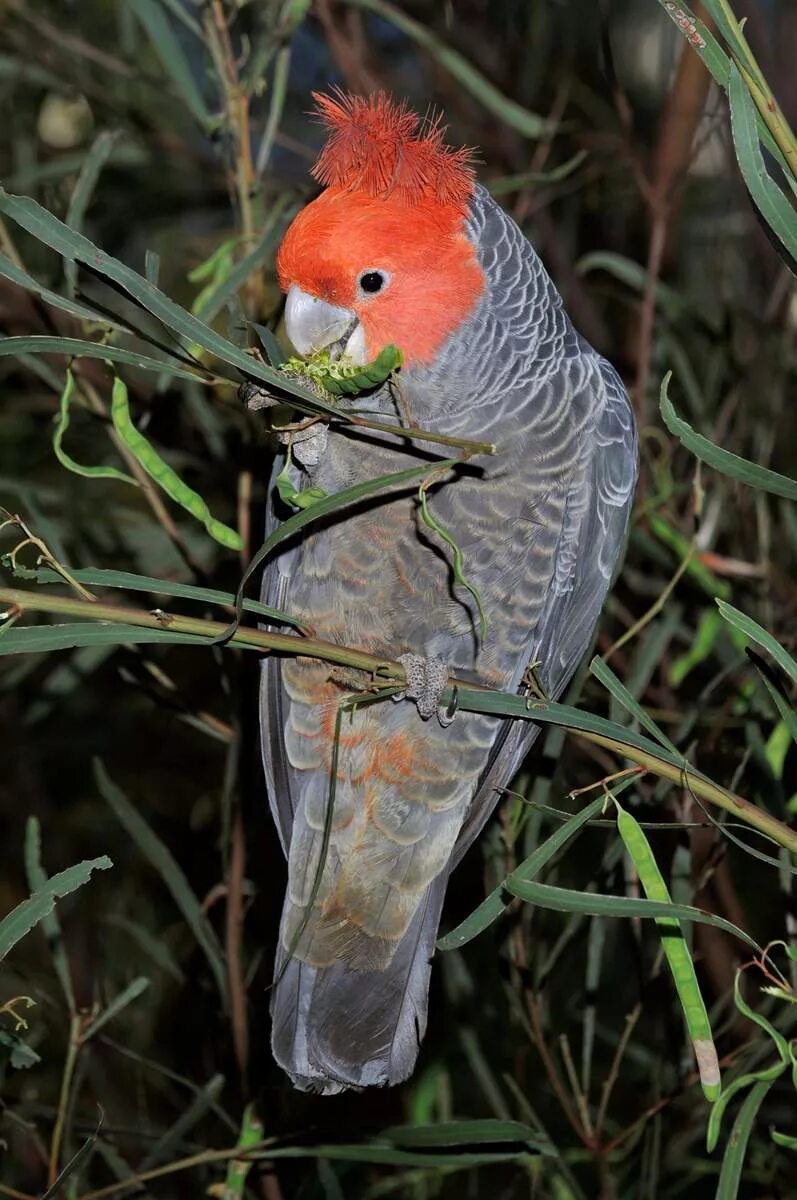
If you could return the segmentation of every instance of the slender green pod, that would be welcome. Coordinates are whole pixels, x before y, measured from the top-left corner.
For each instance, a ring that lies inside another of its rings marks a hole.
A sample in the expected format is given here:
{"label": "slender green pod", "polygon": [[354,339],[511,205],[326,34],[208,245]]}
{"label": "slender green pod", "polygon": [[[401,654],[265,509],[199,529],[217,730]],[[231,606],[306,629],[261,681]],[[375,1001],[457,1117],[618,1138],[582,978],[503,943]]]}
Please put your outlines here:
{"label": "slender green pod", "polygon": [[60,464],[75,474],[85,477],[112,479],[138,486],[135,479],[111,466],[86,466],[75,461],[63,447],[63,441],[70,425],[71,405],[75,390],[74,376],[71,370],[67,369],[64,386],[60,396],[59,413],[53,436],[53,449]]}
{"label": "slender green pod", "polygon": [[[690,952],[677,919],[662,917],[655,920],[660,930],[663,949],[671,970],[694,1051],[704,1094],[712,1103],[719,1098],[721,1091],[721,1079],[717,1054],[706,1009],[698,984]],[[648,899],[671,904],[670,894],[643,829],[632,815],[621,807],[615,799],[618,830],[636,871]]]}
{"label": "slender green pod", "polygon": [[114,426],[119,436],[145,471],[162,489],[167,495],[202,523],[211,537],[229,550],[240,551],[243,545],[241,537],[237,532],[213,517],[205,501],[192,489],[187,486],[134,425],[130,412],[126,384],[117,376],[113,383],[111,414]]}

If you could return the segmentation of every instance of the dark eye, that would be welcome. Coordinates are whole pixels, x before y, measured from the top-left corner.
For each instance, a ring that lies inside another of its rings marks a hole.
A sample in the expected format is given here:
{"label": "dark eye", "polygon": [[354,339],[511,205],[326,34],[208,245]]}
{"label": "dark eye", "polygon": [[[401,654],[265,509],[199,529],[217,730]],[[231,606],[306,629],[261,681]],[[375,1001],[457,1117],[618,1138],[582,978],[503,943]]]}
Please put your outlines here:
{"label": "dark eye", "polygon": [[373,294],[379,292],[385,285],[387,281],[385,275],[379,271],[367,271],[360,276],[359,283],[362,291],[369,294]]}

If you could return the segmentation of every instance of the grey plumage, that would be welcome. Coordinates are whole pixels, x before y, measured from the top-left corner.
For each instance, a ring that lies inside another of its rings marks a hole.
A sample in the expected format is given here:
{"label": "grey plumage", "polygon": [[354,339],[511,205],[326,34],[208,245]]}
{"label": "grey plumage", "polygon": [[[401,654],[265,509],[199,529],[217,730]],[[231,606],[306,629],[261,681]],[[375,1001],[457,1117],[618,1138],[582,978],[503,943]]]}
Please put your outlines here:
{"label": "grey plumage", "polygon": [[[627,396],[615,371],[575,332],[538,257],[519,229],[482,188],[476,188],[467,225],[488,285],[472,313],[443,346],[433,366],[402,374],[411,418],[452,435],[498,442],[499,455],[429,490],[431,510],[462,548],[468,578],[480,592],[490,622],[484,646],[479,645],[473,597],[452,578],[447,547],[418,521],[416,497],[407,491],[326,524],[268,566],[264,575],[263,600],[309,619],[321,635],[393,658],[407,652],[440,656],[456,674],[516,692],[530,661],[537,661],[550,696],[560,695],[591,638],[624,539],[636,475],[636,434]],[[378,705],[357,714],[342,746],[331,842],[313,912],[305,912],[319,858],[327,791],[329,714],[345,691],[327,682],[328,669],[305,662],[268,660],[264,668],[261,705],[264,761],[272,809],[289,862],[289,886],[281,933],[278,970],[303,923],[299,945],[273,993],[274,1053],[298,1086],[330,1093],[346,1087],[399,1082],[411,1072],[425,1027],[429,968],[448,876],[478,832],[536,736],[535,726],[461,713],[449,729],[421,720],[409,703]],[[329,492],[418,462],[401,442],[335,434],[322,461],[301,476]],[[368,402],[395,418],[386,389]]]}

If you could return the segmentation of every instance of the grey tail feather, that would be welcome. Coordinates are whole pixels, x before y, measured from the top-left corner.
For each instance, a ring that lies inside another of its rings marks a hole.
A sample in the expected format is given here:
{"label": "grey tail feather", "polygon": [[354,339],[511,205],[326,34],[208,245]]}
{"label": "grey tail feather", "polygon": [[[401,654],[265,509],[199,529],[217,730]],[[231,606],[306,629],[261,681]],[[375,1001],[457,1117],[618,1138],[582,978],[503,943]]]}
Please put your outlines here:
{"label": "grey tail feather", "polygon": [[[449,873],[446,869],[430,885],[389,966],[383,971],[355,971],[340,963],[318,969],[294,959],[289,962],[271,996],[273,1055],[298,1089],[329,1095],[370,1086],[392,1086],[406,1079],[413,1071],[426,1026],[431,963]],[[278,956],[275,979],[283,968]]]}

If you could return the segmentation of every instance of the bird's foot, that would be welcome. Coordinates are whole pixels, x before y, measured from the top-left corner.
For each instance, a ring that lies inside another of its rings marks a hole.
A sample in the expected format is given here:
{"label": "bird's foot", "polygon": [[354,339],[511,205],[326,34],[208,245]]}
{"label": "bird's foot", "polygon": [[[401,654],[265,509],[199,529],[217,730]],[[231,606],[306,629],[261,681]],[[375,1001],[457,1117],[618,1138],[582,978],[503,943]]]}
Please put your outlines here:
{"label": "bird's foot", "polygon": [[432,656],[427,658],[410,652],[399,656],[397,660],[404,667],[407,684],[406,689],[393,697],[395,701],[409,699],[415,702],[421,719],[427,720],[436,715],[441,726],[446,727],[452,723],[454,714],[452,710],[441,705],[441,698],[448,686],[449,672],[447,665],[439,658]]}
{"label": "bird's foot", "polygon": [[[286,425],[271,425],[281,444],[290,444],[294,458],[304,467],[314,467],[320,462],[326,452],[328,436],[328,425],[316,416]],[[246,382],[239,387],[239,398],[250,411],[287,409],[285,399],[268,388],[251,382]],[[295,375],[294,379],[323,398],[326,393],[315,380],[305,375]]]}
{"label": "bird's foot", "polygon": [[296,429],[292,431],[282,431],[278,433],[278,440],[284,444],[290,444],[293,458],[305,467],[316,467],[326,453],[328,438],[328,426],[321,422],[314,422],[306,427]]}

